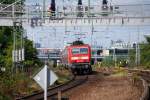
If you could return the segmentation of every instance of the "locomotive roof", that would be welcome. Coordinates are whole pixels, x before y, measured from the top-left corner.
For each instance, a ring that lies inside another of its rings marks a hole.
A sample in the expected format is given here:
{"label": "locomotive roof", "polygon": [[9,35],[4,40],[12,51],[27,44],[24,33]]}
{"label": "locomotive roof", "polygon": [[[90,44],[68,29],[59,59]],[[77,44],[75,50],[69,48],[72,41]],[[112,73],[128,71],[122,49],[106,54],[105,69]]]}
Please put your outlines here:
{"label": "locomotive roof", "polygon": [[75,45],[67,46],[67,48],[72,47],[91,47],[87,44],[82,44],[84,45]]}

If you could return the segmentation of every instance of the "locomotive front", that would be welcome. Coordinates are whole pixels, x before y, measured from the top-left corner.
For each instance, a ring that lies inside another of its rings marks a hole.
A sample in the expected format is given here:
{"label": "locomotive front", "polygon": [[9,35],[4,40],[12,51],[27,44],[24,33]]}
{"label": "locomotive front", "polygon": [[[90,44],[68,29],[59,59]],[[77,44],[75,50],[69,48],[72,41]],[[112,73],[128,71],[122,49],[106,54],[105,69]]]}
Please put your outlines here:
{"label": "locomotive front", "polygon": [[90,61],[91,63],[91,49],[89,45],[80,45],[76,46],[70,46],[69,51],[68,49],[69,53],[69,56],[68,54],[70,66],[72,70],[72,72],[83,73],[83,72],[90,73],[91,73],[92,69],[91,68]]}

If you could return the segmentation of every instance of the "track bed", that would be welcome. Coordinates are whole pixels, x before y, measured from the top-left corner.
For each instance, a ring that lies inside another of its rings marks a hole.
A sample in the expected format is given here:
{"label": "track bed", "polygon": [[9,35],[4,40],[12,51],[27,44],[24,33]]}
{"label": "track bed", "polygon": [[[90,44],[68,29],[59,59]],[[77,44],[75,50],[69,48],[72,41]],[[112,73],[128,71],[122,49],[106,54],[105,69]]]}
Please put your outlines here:
{"label": "track bed", "polygon": [[142,93],[142,85],[139,89],[139,86],[133,86],[132,83],[129,78],[125,77],[121,77],[107,76],[95,75],[91,75],[90,77],[89,75],[88,81],[84,84],[77,87],[71,90],[70,90],[63,94],[64,97],[68,97],[69,99],[70,100],[140,100],[139,98],[141,97]]}

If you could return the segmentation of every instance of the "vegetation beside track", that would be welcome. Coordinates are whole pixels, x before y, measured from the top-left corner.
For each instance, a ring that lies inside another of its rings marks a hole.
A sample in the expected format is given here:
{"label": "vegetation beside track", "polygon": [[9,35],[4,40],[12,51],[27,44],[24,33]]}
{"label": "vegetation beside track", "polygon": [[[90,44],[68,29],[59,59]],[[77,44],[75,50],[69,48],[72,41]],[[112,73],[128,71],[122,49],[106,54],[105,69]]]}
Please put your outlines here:
{"label": "vegetation beside track", "polygon": [[[0,3],[5,4],[11,4],[15,2],[16,1],[18,0],[0,0]],[[22,5],[23,4],[25,0],[21,0]]]}
{"label": "vegetation beside track", "polygon": [[[37,52],[35,48],[33,48],[33,44],[32,41],[31,41],[26,38],[24,38],[25,56],[25,61],[19,63],[15,72],[12,71],[12,58],[13,40],[13,27],[0,27],[0,48],[3,48],[1,49],[0,50],[0,99],[2,100],[6,98],[7,99],[12,99],[15,95],[19,95],[27,93],[27,95],[31,91],[29,87],[28,89],[28,82],[29,84],[31,80],[29,76],[31,75],[31,72],[33,72],[38,69],[41,65],[42,64],[38,58],[37,57]],[[20,41],[19,37],[21,33],[22,29],[17,28],[16,34],[17,38],[16,40],[17,42],[17,46],[21,45],[21,41]],[[23,64],[24,68],[24,70],[21,70],[21,64]]]}
{"label": "vegetation beside track", "polygon": [[117,54],[115,57],[112,55],[106,57],[100,62],[96,62],[98,63],[94,64],[94,66],[99,67],[124,67],[132,68],[145,69],[150,69],[150,55],[149,57],[150,53],[150,36],[146,36],[145,39],[145,41],[138,44],[139,46],[140,55],[138,56],[140,57],[138,61],[136,63],[136,47],[138,50],[137,45],[136,43],[134,47],[134,48],[129,50],[129,56],[126,58],[121,57],[117,57]]}
{"label": "vegetation beside track", "polygon": [[[1,49],[0,50],[0,100],[7,99],[9,100],[13,99],[17,96],[22,96],[28,94],[29,94],[40,89],[38,85],[33,81],[33,73],[37,72],[42,66],[43,65],[37,57],[37,52],[35,48],[33,48],[33,43],[25,37],[24,39],[25,57],[25,61],[22,62],[18,64],[17,71],[13,72],[12,71],[12,58],[13,40],[13,27],[0,27],[0,48],[3,48]],[[59,67],[54,68],[54,69],[60,78],[57,82],[57,84],[63,83],[69,80],[68,75],[69,77],[71,76],[69,72],[67,72],[67,70],[62,69]],[[20,29],[18,28],[16,32],[17,36],[19,37],[21,33],[22,29]],[[20,45],[21,44],[20,40],[18,38],[17,41],[16,39],[17,43],[16,45]],[[19,69],[21,68],[20,64],[23,64],[24,68],[23,70]]]}
{"label": "vegetation beside track", "polygon": [[135,67],[146,69],[150,69],[150,36],[147,36],[145,37],[146,41],[139,44],[140,52],[140,61],[138,67],[135,63],[135,57],[136,51],[135,53],[136,50],[135,49],[131,50],[130,51],[130,64],[132,67],[137,66]]}
{"label": "vegetation beside track", "polygon": [[[30,72],[29,70],[35,70],[39,68],[41,64],[41,63],[37,57],[36,56],[37,53],[35,48],[33,48],[33,46],[32,41],[30,41],[26,38],[24,38],[25,44],[25,54],[28,54],[26,55],[25,56],[25,61],[20,63],[24,64],[24,71],[20,72],[19,69],[16,73],[12,73],[12,58],[13,40],[13,27],[0,27],[0,64],[0,100],[10,100],[14,99],[14,97],[19,95],[19,96],[24,94],[28,94],[32,91],[31,88],[28,87],[31,81],[30,76],[29,78]],[[16,38],[17,36],[16,43],[17,46],[21,44],[19,38],[23,29],[18,27],[17,26],[16,33]],[[0,3],[5,4],[11,4],[15,2],[17,0],[0,0]],[[21,0],[21,2],[17,3],[23,5],[25,0]],[[27,71],[26,72],[26,73],[23,72]]]}

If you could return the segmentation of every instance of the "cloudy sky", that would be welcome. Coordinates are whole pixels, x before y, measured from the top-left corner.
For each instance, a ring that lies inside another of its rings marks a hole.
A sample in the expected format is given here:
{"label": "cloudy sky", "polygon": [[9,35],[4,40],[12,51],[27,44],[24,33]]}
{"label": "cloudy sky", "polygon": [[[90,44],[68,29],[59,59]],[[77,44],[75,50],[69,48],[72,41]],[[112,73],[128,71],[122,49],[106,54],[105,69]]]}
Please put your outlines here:
{"label": "cloudy sky", "polygon": [[[79,37],[86,43],[94,45],[102,46],[106,48],[109,48],[112,40],[114,41],[121,40],[128,44],[128,42],[132,43],[140,41],[144,41],[144,35],[149,35],[150,33],[150,26],[132,26],[111,26],[107,25],[105,26],[95,26],[93,29],[97,31],[92,35],[91,34],[91,26],[86,26],[80,27],[82,26],[67,27],[67,30],[70,31],[67,35],[63,33],[65,33],[65,28],[63,27],[38,27],[32,28],[28,26],[24,27],[27,29],[28,38],[32,40],[36,43],[40,43],[41,45],[41,47],[58,48],[63,48],[66,44],[71,42],[75,40],[80,36],[76,35],[75,34],[75,33],[79,33],[84,35]],[[150,0],[109,0],[112,4],[116,5],[120,5],[137,4],[150,4]],[[61,0],[56,0],[56,4],[59,5],[75,5],[77,4],[77,0]],[[27,0],[27,4],[33,4],[42,2],[42,0]],[[91,0],[91,5],[101,4],[102,0]],[[86,5],[88,0],[83,0],[83,4]],[[50,0],[46,0],[47,4],[50,4]],[[147,6],[146,8],[150,9],[150,6]],[[60,2],[58,3],[57,1],[58,1]],[[135,10],[137,9],[135,8],[134,8]],[[139,36],[139,41],[138,39]]]}

